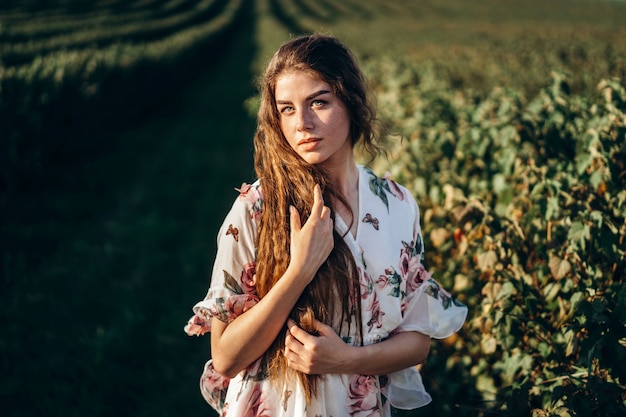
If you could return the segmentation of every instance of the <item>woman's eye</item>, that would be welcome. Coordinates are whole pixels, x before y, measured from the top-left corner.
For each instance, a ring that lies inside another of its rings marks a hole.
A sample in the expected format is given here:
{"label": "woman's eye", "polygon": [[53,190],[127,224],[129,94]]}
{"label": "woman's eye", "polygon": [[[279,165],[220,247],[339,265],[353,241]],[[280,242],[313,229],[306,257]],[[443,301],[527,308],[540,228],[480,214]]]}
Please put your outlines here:
{"label": "woman's eye", "polygon": [[319,107],[323,106],[326,102],[322,100],[314,100],[312,103],[313,106],[315,107]]}
{"label": "woman's eye", "polygon": [[293,107],[289,106],[285,106],[280,109],[280,113],[289,113],[293,112]]}

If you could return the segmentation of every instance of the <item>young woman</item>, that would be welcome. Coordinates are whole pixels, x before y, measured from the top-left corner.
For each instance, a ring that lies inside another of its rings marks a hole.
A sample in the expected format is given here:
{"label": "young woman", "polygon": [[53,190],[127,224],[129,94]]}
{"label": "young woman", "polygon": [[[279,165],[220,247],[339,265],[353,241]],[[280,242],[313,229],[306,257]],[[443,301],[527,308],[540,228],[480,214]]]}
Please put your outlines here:
{"label": "young woman", "polygon": [[366,94],[363,76],[349,50],[333,37],[318,34],[299,37],[284,44],[270,60],[262,81],[258,126],[254,141],[257,182],[243,185],[219,232],[218,247],[210,288],[204,300],[194,306],[195,313],[186,327],[187,334],[198,335],[211,332],[211,360],[206,364],[200,385],[204,398],[223,416],[333,416],[390,416],[392,407],[409,410],[431,402],[415,366],[427,358],[431,337],[444,338],[456,332],[465,320],[467,309],[443,290],[423,267],[423,249],[418,206],[407,189],[355,162],[354,147],[360,145],[373,156],[379,151],[375,129],[375,111]]}

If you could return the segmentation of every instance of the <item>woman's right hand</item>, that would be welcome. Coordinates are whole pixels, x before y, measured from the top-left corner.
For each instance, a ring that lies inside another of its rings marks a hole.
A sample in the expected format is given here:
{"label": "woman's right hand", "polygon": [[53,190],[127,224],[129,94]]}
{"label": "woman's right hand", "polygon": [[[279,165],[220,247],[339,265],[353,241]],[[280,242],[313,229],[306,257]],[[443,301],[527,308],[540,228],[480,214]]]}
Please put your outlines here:
{"label": "woman's right hand", "polygon": [[299,212],[292,206],[290,206],[290,235],[291,239],[290,248],[290,263],[288,269],[293,268],[293,272],[298,276],[306,280],[307,284],[312,280],[320,266],[326,261],[334,246],[333,232],[334,226],[330,214],[330,208],[325,206],[320,186],[316,184],[314,188],[314,200],[310,216],[302,226]]}

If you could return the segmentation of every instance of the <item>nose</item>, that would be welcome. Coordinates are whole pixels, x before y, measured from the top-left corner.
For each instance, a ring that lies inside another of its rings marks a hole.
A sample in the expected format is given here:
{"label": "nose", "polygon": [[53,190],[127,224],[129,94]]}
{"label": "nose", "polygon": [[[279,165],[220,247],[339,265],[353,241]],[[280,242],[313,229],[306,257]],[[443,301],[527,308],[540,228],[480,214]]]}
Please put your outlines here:
{"label": "nose", "polygon": [[313,125],[313,121],[312,123],[313,118],[309,109],[305,108],[305,109],[299,112],[298,111],[298,116],[297,125],[296,127],[298,131],[306,131],[312,129]]}

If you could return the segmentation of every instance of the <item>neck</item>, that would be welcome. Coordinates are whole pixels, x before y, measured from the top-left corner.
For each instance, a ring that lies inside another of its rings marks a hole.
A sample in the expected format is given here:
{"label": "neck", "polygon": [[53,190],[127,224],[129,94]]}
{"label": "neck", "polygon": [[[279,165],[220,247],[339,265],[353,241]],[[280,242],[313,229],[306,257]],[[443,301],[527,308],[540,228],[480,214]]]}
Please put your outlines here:
{"label": "neck", "polygon": [[358,182],[359,172],[355,162],[354,158],[347,158],[341,165],[323,166],[328,176],[329,181],[334,189],[339,192],[349,201],[354,194],[358,192]]}

